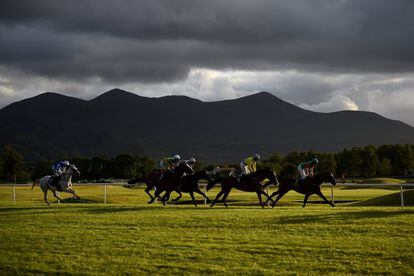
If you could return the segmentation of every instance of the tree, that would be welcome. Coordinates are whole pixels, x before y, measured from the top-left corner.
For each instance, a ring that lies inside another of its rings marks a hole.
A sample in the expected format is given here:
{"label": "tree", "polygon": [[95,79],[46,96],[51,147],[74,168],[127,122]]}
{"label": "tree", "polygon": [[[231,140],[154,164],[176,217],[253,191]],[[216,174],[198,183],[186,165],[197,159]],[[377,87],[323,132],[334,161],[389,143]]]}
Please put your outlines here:
{"label": "tree", "polygon": [[389,176],[391,172],[392,166],[391,168],[391,163],[390,159],[385,158],[383,159],[382,159],[379,165],[378,171],[379,175],[384,176]]}
{"label": "tree", "polygon": [[377,150],[375,146],[369,145],[371,146],[367,146],[362,150],[361,151],[361,160],[363,169],[362,171],[362,175],[368,177],[372,177],[376,175],[377,175],[378,170],[379,166],[379,161],[377,153]]}
{"label": "tree", "polygon": [[101,156],[99,157],[95,157],[90,160],[90,171],[89,175],[91,179],[97,180],[102,178],[106,178],[110,176],[110,173],[108,169],[110,160],[105,156]]}
{"label": "tree", "polygon": [[277,175],[281,173],[283,167],[282,162],[283,164],[283,158],[280,154],[276,153],[272,155],[267,159],[264,159],[262,162],[261,166],[265,168],[269,168],[275,171]]}
{"label": "tree", "polygon": [[11,145],[5,145],[3,150],[2,159],[3,171],[4,179],[7,181],[11,181],[22,180],[26,177],[26,173],[24,172],[23,165],[23,156],[15,150],[13,148]]}
{"label": "tree", "polygon": [[48,160],[44,161],[41,161],[37,163],[36,164],[34,170],[32,174],[32,178],[33,180],[44,176],[46,175],[50,175],[51,173],[51,167],[54,161]]}
{"label": "tree", "polygon": [[335,159],[334,154],[330,153],[319,153],[316,155],[319,161],[318,168],[318,172],[332,172],[334,175],[336,171],[336,163]]}

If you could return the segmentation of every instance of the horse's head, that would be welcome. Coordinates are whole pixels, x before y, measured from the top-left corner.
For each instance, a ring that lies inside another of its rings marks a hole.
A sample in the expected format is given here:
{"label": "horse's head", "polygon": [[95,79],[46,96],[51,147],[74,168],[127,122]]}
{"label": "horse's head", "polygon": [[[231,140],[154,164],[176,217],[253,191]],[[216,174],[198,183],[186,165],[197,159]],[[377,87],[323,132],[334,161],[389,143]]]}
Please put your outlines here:
{"label": "horse's head", "polygon": [[328,183],[333,184],[331,185],[336,185],[336,181],[333,174],[330,172],[326,173],[325,174],[325,182]]}
{"label": "horse's head", "polygon": [[174,170],[174,172],[176,172],[180,174],[185,174],[183,173],[189,174],[193,174],[194,172],[194,171],[191,167],[191,166],[186,163],[182,163],[178,165]]}
{"label": "horse's head", "polygon": [[210,173],[208,172],[206,171],[208,170],[203,170],[195,173],[197,174],[199,179],[204,179],[208,181],[211,181]]}
{"label": "horse's head", "polygon": [[78,176],[80,175],[80,172],[75,165],[71,164],[72,165],[69,165],[67,169],[66,170],[66,171],[69,175]]}
{"label": "horse's head", "polygon": [[275,185],[279,185],[279,181],[278,180],[275,172],[273,171],[275,170],[269,169],[269,175],[268,179],[269,179],[271,184],[272,182]]}
{"label": "horse's head", "polygon": [[214,179],[216,180],[209,179],[207,184],[206,189],[208,191],[214,187],[215,185],[221,181],[221,179]]}

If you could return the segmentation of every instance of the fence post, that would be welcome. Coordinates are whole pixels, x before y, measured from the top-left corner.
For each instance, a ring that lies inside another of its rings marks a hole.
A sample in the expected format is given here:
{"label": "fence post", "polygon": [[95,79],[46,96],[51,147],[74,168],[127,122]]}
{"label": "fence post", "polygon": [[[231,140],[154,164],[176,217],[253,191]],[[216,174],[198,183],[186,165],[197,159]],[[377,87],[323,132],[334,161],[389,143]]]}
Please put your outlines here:
{"label": "fence post", "polygon": [[[204,196],[204,205],[207,206],[207,200]],[[204,185],[204,192],[205,196],[207,192],[206,188],[206,185]]]}
{"label": "fence post", "polygon": [[14,185],[12,189],[13,191],[13,204],[16,204],[16,188]]}
{"label": "fence post", "polygon": [[335,186],[331,185],[331,198],[332,204],[336,204],[334,202],[334,187]]}
{"label": "fence post", "polygon": [[103,185],[104,189],[104,204],[107,204],[107,185],[105,184]]}
{"label": "fence post", "polygon": [[400,185],[400,190],[401,204],[401,208],[404,208],[404,202],[403,191],[403,187],[404,186]]}

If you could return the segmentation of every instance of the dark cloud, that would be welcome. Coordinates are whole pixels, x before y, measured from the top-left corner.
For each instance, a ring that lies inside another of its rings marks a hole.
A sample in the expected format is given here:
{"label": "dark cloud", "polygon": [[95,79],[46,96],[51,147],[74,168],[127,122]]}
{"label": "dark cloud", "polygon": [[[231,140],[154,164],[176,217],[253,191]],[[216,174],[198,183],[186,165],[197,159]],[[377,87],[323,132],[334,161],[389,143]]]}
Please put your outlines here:
{"label": "dark cloud", "polygon": [[414,2],[410,0],[405,1],[371,0],[342,0],[256,1],[244,0],[206,1],[202,0],[182,1],[141,1],[83,0],[73,1],[19,0],[21,1],[0,1],[0,63],[11,68],[43,76],[72,79],[98,77],[108,80],[155,82],[170,81],[185,78],[191,67],[199,67],[219,69],[230,68],[253,70],[286,69],[292,68],[305,71],[370,72],[413,72],[414,65]]}

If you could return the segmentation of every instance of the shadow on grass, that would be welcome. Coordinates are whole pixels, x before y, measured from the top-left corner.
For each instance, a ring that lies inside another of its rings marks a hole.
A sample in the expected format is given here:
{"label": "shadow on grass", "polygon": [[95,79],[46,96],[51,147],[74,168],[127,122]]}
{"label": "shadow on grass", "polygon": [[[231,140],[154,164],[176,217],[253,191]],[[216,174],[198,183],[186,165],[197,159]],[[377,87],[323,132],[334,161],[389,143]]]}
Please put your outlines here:
{"label": "shadow on grass", "polygon": [[384,218],[402,215],[414,215],[414,210],[397,210],[393,211],[375,210],[365,210],[361,211],[355,210],[354,211],[336,212],[331,214],[315,215],[304,214],[303,216],[291,217],[292,216],[281,217],[278,221],[274,221],[273,223],[282,224],[299,224],[313,222],[328,222],[337,223],[338,220],[343,221],[356,220],[361,219]]}
{"label": "shadow on grass", "polygon": [[60,202],[64,204],[78,204],[93,203],[98,204],[96,203],[100,203],[103,201],[93,200],[95,199],[83,198],[79,199],[69,198],[65,198],[60,201]]}

